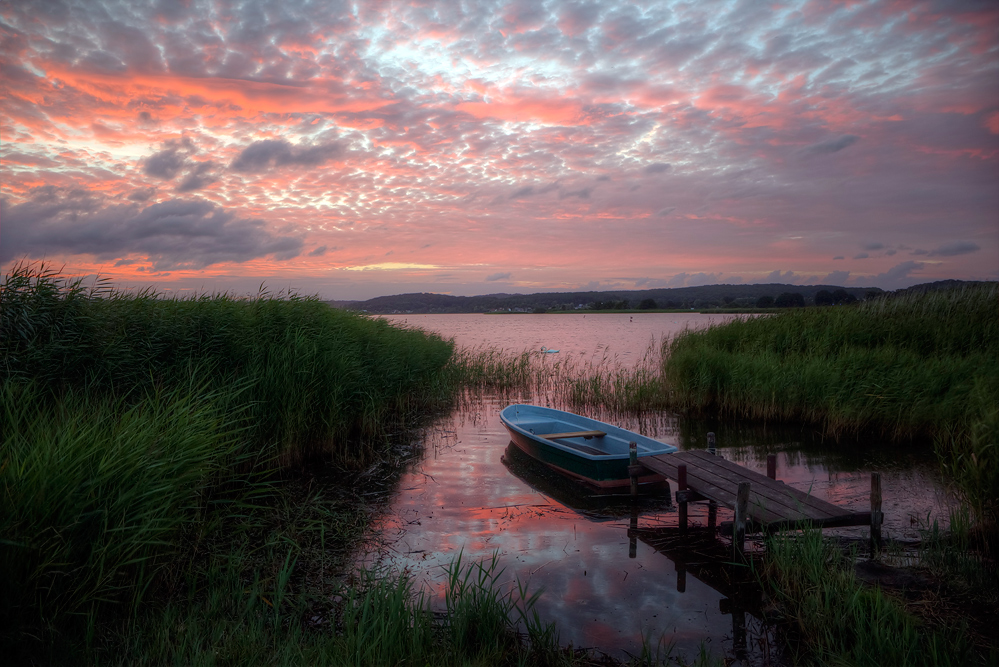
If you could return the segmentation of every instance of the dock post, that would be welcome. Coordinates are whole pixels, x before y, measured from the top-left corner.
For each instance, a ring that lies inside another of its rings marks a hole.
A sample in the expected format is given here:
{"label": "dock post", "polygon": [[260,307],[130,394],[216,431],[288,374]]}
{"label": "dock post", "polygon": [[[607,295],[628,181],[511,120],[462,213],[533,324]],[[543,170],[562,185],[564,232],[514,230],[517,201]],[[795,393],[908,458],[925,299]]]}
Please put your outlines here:
{"label": "dock post", "polygon": [[767,459],[767,476],[771,479],[776,480],[776,472],[777,458],[775,454],[768,454]]}
{"label": "dock post", "polygon": [[882,501],[881,474],[876,472],[871,474],[871,493],[870,497],[871,503],[870,546],[872,558],[879,558],[882,545],[882,530],[881,532],[883,518],[882,509]]}
{"label": "dock post", "polygon": [[714,432],[707,432],[707,452],[715,456],[716,452],[716,437]]}
{"label": "dock post", "polygon": [[629,445],[629,464],[630,486],[631,494],[634,498],[638,493],[638,478],[636,468],[638,464],[637,457],[637,443],[632,441]]}
{"label": "dock post", "polygon": [[738,486],[737,499],[734,518],[732,539],[733,549],[733,561],[741,561],[744,556],[744,549],[748,504],[750,488],[750,482],[740,482]]}
{"label": "dock post", "polygon": [[[684,463],[677,466],[677,472],[678,492],[688,490],[687,479],[687,467]],[[679,526],[681,530],[687,530],[688,509],[686,500],[679,502]]]}
{"label": "dock post", "polygon": [[718,505],[716,501],[712,500],[708,502],[708,529],[715,529],[717,526],[717,517]]}
{"label": "dock post", "polygon": [[637,558],[637,540],[638,518],[638,505],[633,503],[632,505],[630,518],[628,536],[629,534],[629,558]]}

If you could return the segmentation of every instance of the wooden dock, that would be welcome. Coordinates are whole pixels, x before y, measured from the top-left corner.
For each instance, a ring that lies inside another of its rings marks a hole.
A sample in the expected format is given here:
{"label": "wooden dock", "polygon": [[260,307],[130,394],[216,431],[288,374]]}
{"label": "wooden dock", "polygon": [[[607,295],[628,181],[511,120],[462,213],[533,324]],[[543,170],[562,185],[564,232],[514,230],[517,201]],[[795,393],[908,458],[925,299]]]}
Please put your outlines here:
{"label": "wooden dock", "polygon": [[[741,553],[746,532],[776,531],[800,528],[804,526],[829,527],[871,525],[872,550],[880,549],[881,501],[880,474],[872,473],[871,512],[849,511],[776,480],[776,458],[768,457],[768,475],[761,474],[729,461],[709,451],[693,450],[640,458],[638,467],[677,481],[676,499],[680,508],[680,527],[685,528],[687,521],[687,502],[707,500],[713,506],[722,505],[735,510],[735,520],[732,525],[733,545]],[[709,512],[709,522],[714,513]]]}

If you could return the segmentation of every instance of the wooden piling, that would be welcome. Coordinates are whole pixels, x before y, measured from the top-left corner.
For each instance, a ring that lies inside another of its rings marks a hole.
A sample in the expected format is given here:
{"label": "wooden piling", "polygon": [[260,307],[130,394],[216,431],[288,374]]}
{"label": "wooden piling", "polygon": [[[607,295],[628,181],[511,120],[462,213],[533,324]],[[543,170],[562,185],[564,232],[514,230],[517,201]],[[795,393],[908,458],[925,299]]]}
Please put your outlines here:
{"label": "wooden piling", "polygon": [[[687,467],[684,463],[677,466],[677,472],[678,492],[688,490],[687,479]],[[678,497],[679,511],[679,526],[681,530],[686,530],[688,521],[688,508],[686,500],[680,501]]]}
{"label": "wooden piling", "polygon": [[775,454],[768,454],[767,459],[767,476],[771,479],[776,480],[776,472],[777,458]]}
{"label": "wooden piling", "polygon": [[738,489],[732,540],[734,561],[741,561],[744,556],[744,548],[746,529],[746,523],[751,482],[739,482]]}
{"label": "wooden piling", "polygon": [[707,450],[710,454],[715,455],[716,453],[716,437],[714,432],[708,432],[707,435]]}
{"label": "wooden piling", "polygon": [[872,558],[879,558],[882,545],[882,532],[881,530],[883,518],[882,509],[882,499],[881,474],[876,472],[871,474],[871,493],[870,497],[871,505],[870,536],[870,546]]}
{"label": "wooden piling", "polygon": [[638,478],[637,467],[638,463],[637,452],[637,443],[632,441],[629,445],[629,466],[630,484],[631,496],[637,496],[638,492]]}
{"label": "wooden piling", "polygon": [[628,535],[629,535],[629,558],[636,558],[637,554],[637,540],[638,518],[638,505],[633,503],[631,510]]}

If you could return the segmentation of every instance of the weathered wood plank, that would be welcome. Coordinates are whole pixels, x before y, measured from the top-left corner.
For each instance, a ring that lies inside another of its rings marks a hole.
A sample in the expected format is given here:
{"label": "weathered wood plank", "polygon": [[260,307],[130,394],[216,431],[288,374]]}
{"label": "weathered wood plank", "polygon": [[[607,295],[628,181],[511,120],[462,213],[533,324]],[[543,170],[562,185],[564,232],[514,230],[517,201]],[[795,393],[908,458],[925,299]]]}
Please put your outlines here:
{"label": "weathered wood plank", "polygon": [[559,439],[581,437],[588,439],[594,437],[602,437],[607,436],[605,432],[597,430],[589,430],[587,431],[580,431],[566,432],[547,434],[538,434],[538,437],[550,440]]}
{"label": "weathered wood plank", "polygon": [[[820,520],[831,514],[840,514],[842,510],[830,504],[822,504],[817,507],[810,501],[811,497],[801,491],[785,485],[771,486],[762,480],[773,481],[760,474],[747,470],[745,475],[736,475],[734,471],[728,470],[724,476],[715,474],[716,470],[709,468],[700,468],[695,472],[698,477],[718,487],[736,487],[740,481],[751,481],[754,487],[751,500],[753,507],[762,507],[786,517],[803,515],[811,519]],[[752,510],[754,514],[759,515],[759,510]],[[720,502],[730,502],[719,498]]]}
{"label": "weathered wood plank", "polygon": [[677,479],[679,465],[685,465],[689,491],[684,494],[684,501],[693,500],[694,493],[732,508],[737,504],[737,490],[740,482],[751,482],[751,488],[746,517],[758,525],[770,528],[799,525],[806,521],[816,525],[864,525],[870,522],[870,513],[844,513],[844,509],[763,475],[703,451],[692,450],[671,454],[640,458],[640,464],[652,471],[669,478]]}
{"label": "weathered wood plank", "polygon": [[820,519],[826,516],[834,516],[842,513],[842,509],[831,503],[772,479],[755,471],[748,470],[739,465],[716,456],[712,456],[702,451],[689,452],[704,468],[736,483],[749,478],[755,487],[759,487],[761,494],[777,502],[785,504],[785,499],[793,499],[793,503],[799,503],[808,508],[816,511],[805,511],[811,518]]}
{"label": "weathered wood plank", "polygon": [[[681,463],[688,464],[688,477],[690,487],[710,499],[731,508],[735,506],[737,485],[723,478],[711,475],[709,471],[695,467],[700,463],[696,460],[675,459],[664,465],[663,458],[678,456],[671,454],[660,457],[641,457],[640,462],[652,471],[676,479],[675,466]],[[777,521],[793,517],[798,517],[802,514],[798,506],[791,497],[775,499],[759,494],[755,488],[750,497],[750,515],[755,519],[766,522]],[[747,478],[741,480],[756,483],[756,477]],[[751,475],[756,473],[746,470]]]}

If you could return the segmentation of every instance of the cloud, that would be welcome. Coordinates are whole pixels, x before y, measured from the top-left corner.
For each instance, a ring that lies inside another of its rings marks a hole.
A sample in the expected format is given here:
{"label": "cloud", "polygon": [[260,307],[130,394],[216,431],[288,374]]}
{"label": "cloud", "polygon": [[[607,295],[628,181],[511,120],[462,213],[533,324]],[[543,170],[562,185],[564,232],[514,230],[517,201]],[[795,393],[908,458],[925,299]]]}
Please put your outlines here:
{"label": "cloud", "polygon": [[866,252],[862,252],[853,256],[853,259],[857,260],[869,258],[869,254]]}
{"label": "cloud", "polygon": [[172,179],[183,167],[187,158],[198,151],[191,140],[186,137],[180,140],[168,140],[163,144],[164,148],[143,161],[143,172],[147,175],[167,180]]}
{"label": "cloud", "polygon": [[966,241],[957,241],[942,245],[927,254],[930,256],[955,256],[972,253],[982,249],[977,243]]}
{"label": "cloud", "polygon": [[635,280],[634,285],[637,288],[643,288],[647,289],[668,287],[668,281],[663,279],[657,278],[644,277]]}
{"label": "cloud", "polygon": [[243,173],[261,173],[276,168],[287,166],[319,166],[342,152],[340,146],[333,142],[311,145],[292,145],[289,141],[268,139],[254,142],[241,151],[231,165],[235,171]]}
{"label": "cloud", "polygon": [[840,137],[816,143],[809,146],[803,149],[803,153],[814,155],[821,154],[829,154],[838,152],[854,144],[859,140],[859,136],[847,134]]}
{"label": "cloud", "polygon": [[[911,278],[911,273],[924,268],[924,263],[913,261],[907,261],[891,267],[888,271],[867,278],[871,284],[880,286],[886,289],[897,289],[915,284],[918,281]],[[853,282],[859,282],[858,279]]]}
{"label": "cloud", "polygon": [[325,244],[314,249],[308,253],[308,256],[314,257],[323,256],[327,251],[327,247]]}
{"label": "cloud", "polygon": [[686,282],[687,286],[699,286],[719,283],[721,278],[721,274],[715,273],[698,272],[689,276]]}
{"label": "cloud", "polygon": [[834,257],[833,256],[833,260],[843,260],[846,258],[842,255],[838,255]]}
{"label": "cloud", "polygon": [[196,191],[205,187],[218,180],[218,176],[213,171],[217,164],[210,160],[209,161],[201,162],[190,168],[176,188],[177,192],[183,193]]}
{"label": "cloud", "polygon": [[663,208],[658,212],[658,216],[663,217],[667,216],[674,211],[677,207],[673,206],[671,207]]}
{"label": "cloud", "polygon": [[837,271],[832,271],[823,278],[821,282],[832,285],[846,285],[850,275],[850,271],[843,271],[839,270]]}
{"label": "cloud", "polygon": [[863,250],[870,251],[874,251],[882,249],[885,247],[883,243],[877,242],[870,242],[872,243],[867,243],[862,246]]}
{"label": "cloud", "polygon": [[126,259],[128,255],[142,255],[159,271],[177,269],[201,269],[214,264],[231,262],[240,263],[268,255],[279,261],[298,256],[303,244],[302,238],[294,236],[279,236],[269,232],[262,220],[245,218],[208,201],[175,199],[141,208],[133,204],[114,204],[75,190],[49,190],[22,204],[9,205],[6,199],[0,200],[3,221],[0,259],[6,260],[22,256],[36,258],[60,254],[93,256],[103,261]]}
{"label": "cloud", "polygon": [[671,168],[671,164],[667,163],[658,162],[656,163],[650,164],[644,167],[643,170],[646,174],[656,174],[663,173],[667,171]]}
{"label": "cloud", "polygon": [[719,283],[722,274],[701,272],[694,273],[680,272],[665,282],[665,286],[672,288],[688,286],[699,286]]}
{"label": "cloud", "polygon": [[587,187],[577,190],[560,192],[559,199],[564,199],[572,197],[576,197],[580,199],[588,199],[590,195],[591,189]]}
{"label": "cloud", "polygon": [[769,274],[765,279],[765,282],[774,283],[793,283],[799,280],[801,278],[793,271],[789,270],[783,273],[779,270],[775,270]]}
{"label": "cloud", "polygon": [[490,275],[486,277],[486,281],[490,281],[509,280],[512,274],[509,272],[503,272],[501,273],[495,273]]}
{"label": "cloud", "polygon": [[147,201],[155,195],[156,189],[152,187],[146,188],[139,188],[131,192],[127,197],[130,201],[141,202]]}

